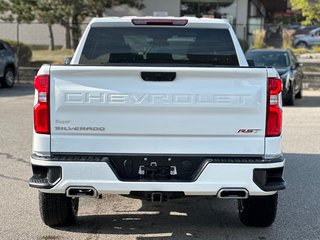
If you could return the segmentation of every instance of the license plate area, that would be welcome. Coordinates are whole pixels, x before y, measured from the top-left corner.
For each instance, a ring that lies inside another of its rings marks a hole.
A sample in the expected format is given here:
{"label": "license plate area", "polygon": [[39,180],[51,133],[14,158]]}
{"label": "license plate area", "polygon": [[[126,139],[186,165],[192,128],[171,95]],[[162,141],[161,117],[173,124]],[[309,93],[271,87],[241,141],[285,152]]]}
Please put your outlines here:
{"label": "license plate area", "polygon": [[118,178],[123,181],[191,181],[195,180],[209,159],[200,157],[178,156],[113,156],[109,158],[109,164]]}
{"label": "license plate area", "polygon": [[149,165],[151,166],[140,166],[139,168],[139,172],[140,178],[142,178],[148,180],[161,180],[161,179],[165,180],[176,177],[177,175],[177,170],[176,166],[157,166],[157,162],[153,162]]}
{"label": "license plate area", "polygon": [[149,180],[165,179],[169,179],[171,175],[170,172],[170,166],[141,166],[140,169],[140,173],[139,173],[142,178]]}

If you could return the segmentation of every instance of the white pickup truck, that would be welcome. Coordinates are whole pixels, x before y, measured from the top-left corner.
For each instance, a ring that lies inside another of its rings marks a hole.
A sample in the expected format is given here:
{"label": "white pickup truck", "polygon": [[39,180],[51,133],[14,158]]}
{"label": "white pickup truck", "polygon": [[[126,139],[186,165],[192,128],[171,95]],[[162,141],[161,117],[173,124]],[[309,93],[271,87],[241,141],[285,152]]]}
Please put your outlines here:
{"label": "white pickup truck", "polygon": [[238,199],[240,221],[247,225],[265,227],[273,223],[276,216],[278,192],[286,187],[282,178],[284,163],[281,147],[282,107],[281,99],[282,83],[275,69],[249,67],[232,27],[226,21],[214,19],[180,18],[125,17],[93,19],[87,28],[69,65],[55,66],[43,65],[35,78],[34,124],[32,164],[33,175],[29,181],[30,186],[39,189],[40,212],[44,223],[49,226],[66,225],[75,221],[80,197],[100,197],[104,194],[121,194],[159,202],[178,197],[207,196]]}

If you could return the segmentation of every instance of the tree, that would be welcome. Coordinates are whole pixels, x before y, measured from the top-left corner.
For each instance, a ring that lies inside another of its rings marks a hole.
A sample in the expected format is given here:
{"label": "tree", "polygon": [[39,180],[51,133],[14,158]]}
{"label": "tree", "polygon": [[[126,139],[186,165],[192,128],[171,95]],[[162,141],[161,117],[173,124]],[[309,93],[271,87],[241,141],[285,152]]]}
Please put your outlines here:
{"label": "tree", "polygon": [[61,7],[63,7],[64,8],[60,11],[59,12],[59,24],[63,26],[65,29],[65,43],[64,48],[69,49],[73,48],[72,47],[71,40],[72,42],[71,31],[71,27],[70,23],[71,15],[71,7],[70,1],[67,5],[66,1],[62,0],[58,0],[58,3],[59,1]]}
{"label": "tree", "polygon": [[32,22],[33,20],[37,20],[48,25],[49,35],[49,50],[54,50],[55,46],[54,41],[54,35],[52,27],[54,24],[58,23],[66,28],[66,48],[71,48],[71,43],[70,26],[69,22],[71,12],[70,7],[70,1],[74,4],[78,1],[54,0],[30,0],[26,1],[22,0],[0,0],[0,19],[11,22],[15,21],[19,23],[23,22],[28,23]]}
{"label": "tree", "polygon": [[1,19],[12,22],[14,20],[19,23],[25,22],[28,23],[36,19],[41,22],[48,23],[50,41],[49,48],[50,50],[54,50],[54,37],[52,29],[52,26],[55,22],[56,18],[54,4],[55,0],[44,1],[46,0],[37,0],[39,1],[33,0],[29,1],[17,0],[9,0],[11,1],[4,0],[0,0]]}
{"label": "tree", "polygon": [[312,0],[314,1],[306,0],[291,0],[292,8],[294,10],[296,10],[301,11],[302,15],[305,19],[303,22],[304,25],[310,25],[314,23],[320,23],[320,13],[319,15],[320,9],[320,0]]}
{"label": "tree", "polygon": [[87,2],[88,6],[91,11],[92,16],[99,17],[103,17],[106,9],[111,8],[114,6],[123,5],[128,5],[131,7],[137,8],[138,9],[142,9],[145,7],[143,3],[143,0],[87,0]]}
{"label": "tree", "polygon": [[[12,1],[4,0],[0,0],[0,19],[11,22],[16,21],[17,23],[21,23],[24,22],[29,23],[35,19],[35,16],[33,12],[33,5],[36,4],[36,0],[25,1],[21,0],[10,0]],[[19,55],[20,57],[20,47],[19,38],[17,34],[17,44],[16,53],[18,57]],[[19,57],[17,59],[17,63],[19,66],[19,61],[20,61]]]}
{"label": "tree", "polygon": [[68,0],[64,1],[68,6],[71,11],[70,16],[72,16],[72,21],[71,27],[73,43],[74,50],[78,45],[81,34],[81,23],[88,17],[103,17],[106,9],[111,8],[115,6],[126,4],[132,7],[140,9],[144,8],[143,0]]}
{"label": "tree", "polygon": [[86,0],[71,0],[71,6],[69,6],[71,11],[71,24],[72,40],[72,44],[74,51],[78,45],[81,35],[82,31],[81,30],[81,24],[86,18],[90,16],[89,6]]}
{"label": "tree", "polygon": [[34,11],[35,17],[39,22],[46,23],[48,26],[50,43],[49,41],[49,50],[51,51],[55,50],[55,44],[53,31],[52,27],[55,23],[59,22],[61,14],[62,9],[61,5],[58,1],[54,0],[38,0],[35,6],[34,7]]}
{"label": "tree", "polygon": [[49,49],[54,51],[54,35],[52,26],[57,23],[66,28],[66,41],[65,48],[71,48],[71,38],[72,40],[72,46],[75,50],[77,46],[82,33],[81,25],[87,17],[102,17],[104,14],[107,8],[124,4],[140,9],[144,8],[143,0],[27,0],[29,1],[21,0],[0,0],[0,18],[6,21],[13,21],[15,20],[19,23],[24,22],[29,23],[35,19],[48,25],[50,43],[49,41]]}
{"label": "tree", "polygon": [[33,9],[37,1],[35,0],[26,1],[20,0],[9,0],[11,1],[5,0],[0,0],[0,19],[11,22],[16,21],[19,23],[24,22],[29,23],[35,19],[35,17]]}

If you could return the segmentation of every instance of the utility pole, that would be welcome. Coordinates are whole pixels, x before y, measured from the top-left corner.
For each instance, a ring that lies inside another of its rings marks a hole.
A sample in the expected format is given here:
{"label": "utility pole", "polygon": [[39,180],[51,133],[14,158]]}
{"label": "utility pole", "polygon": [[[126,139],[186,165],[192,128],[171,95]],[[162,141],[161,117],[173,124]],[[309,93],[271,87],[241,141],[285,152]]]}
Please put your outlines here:
{"label": "utility pole", "polygon": [[17,17],[16,22],[16,29],[17,35],[16,33],[17,39],[17,57],[16,55],[17,59],[16,57],[17,70],[16,75],[18,83],[20,82],[19,79],[20,81],[19,76],[19,61],[20,63],[19,59],[20,53],[19,55],[20,51],[20,43],[19,28],[19,21]]}

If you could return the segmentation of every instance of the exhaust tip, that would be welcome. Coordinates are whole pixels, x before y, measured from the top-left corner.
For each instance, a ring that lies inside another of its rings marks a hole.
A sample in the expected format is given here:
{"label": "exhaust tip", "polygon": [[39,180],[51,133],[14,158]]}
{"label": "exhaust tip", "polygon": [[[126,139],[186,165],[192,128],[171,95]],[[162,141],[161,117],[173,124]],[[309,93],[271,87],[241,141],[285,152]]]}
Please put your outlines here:
{"label": "exhaust tip", "polygon": [[245,199],[249,197],[249,194],[247,190],[242,188],[222,188],[218,193],[218,198],[236,199]]}
{"label": "exhaust tip", "polygon": [[69,197],[90,197],[94,198],[98,197],[98,194],[96,189],[92,187],[69,187],[66,192],[66,196]]}

